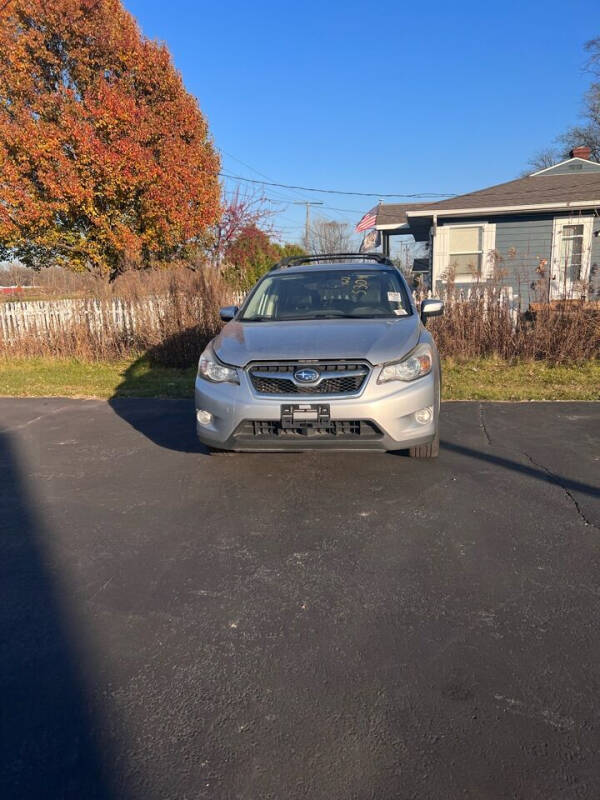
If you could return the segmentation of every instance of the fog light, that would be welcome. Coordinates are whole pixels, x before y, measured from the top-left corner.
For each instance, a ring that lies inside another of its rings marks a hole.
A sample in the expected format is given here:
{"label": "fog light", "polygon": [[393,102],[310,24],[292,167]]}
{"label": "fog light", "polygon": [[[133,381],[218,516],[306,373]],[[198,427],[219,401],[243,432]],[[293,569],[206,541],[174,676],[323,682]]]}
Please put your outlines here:
{"label": "fog light", "polygon": [[426,424],[430,422],[433,418],[433,407],[426,407],[421,409],[414,413],[415,420],[420,424]]}
{"label": "fog light", "polygon": [[196,415],[198,423],[202,425],[206,425],[210,424],[213,418],[212,414],[205,410],[197,410]]}

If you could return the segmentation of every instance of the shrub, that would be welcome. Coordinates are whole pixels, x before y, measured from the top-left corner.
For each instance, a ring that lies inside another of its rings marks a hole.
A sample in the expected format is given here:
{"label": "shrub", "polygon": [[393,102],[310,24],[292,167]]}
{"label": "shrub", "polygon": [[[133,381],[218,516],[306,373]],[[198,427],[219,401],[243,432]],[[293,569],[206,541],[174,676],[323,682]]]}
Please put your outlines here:
{"label": "shrub", "polygon": [[[219,307],[234,303],[239,304],[241,297],[216,269],[201,267],[194,270],[182,266],[168,270],[131,271],[122,275],[111,285],[82,276],[80,284],[74,284],[70,275],[71,300],[58,299],[37,303],[0,304],[0,356],[66,356],[95,360],[137,356],[147,352],[154,361],[169,366],[187,366],[193,364],[207,341],[220,330]],[[600,350],[600,310],[591,303],[571,301],[555,305],[540,304],[525,314],[519,314],[507,301],[501,286],[477,285],[468,299],[452,286],[446,288],[443,295],[446,305],[444,316],[432,319],[429,325],[443,356],[461,360],[483,357],[494,357],[507,360],[543,359],[552,364],[579,362],[598,357]],[[6,313],[2,322],[3,309],[12,309],[21,323],[8,325]]]}
{"label": "shrub", "polygon": [[429,325],[442,355],[462,359],[493,356],[508,360],[542,359],[555,364],[598,358],[600,351],[600,310],[593,304],[582,301],[571,301],[556,305],[541,303],[526,313],[520,313],[507,302],[501,287],[481,285],[467,299],[460,297],[460,293],[452,287],[444,292],[445,308],[444,315],[431,321]]}
{"label": "shrub", "polygon": [[215,271],[206,269],[193,270],[181,269],[125,274],[111,286],[97,282],[94,295],[65,300],[15,305],[15,318],[21,322],[0,334],[0,354],[17,356],[66,356],[92,360],[120,358],[152,351],[154,360],[167,366],[187,366],[194,363],[205,345],[220,329],[219,308],[232,300],[231,291]]}

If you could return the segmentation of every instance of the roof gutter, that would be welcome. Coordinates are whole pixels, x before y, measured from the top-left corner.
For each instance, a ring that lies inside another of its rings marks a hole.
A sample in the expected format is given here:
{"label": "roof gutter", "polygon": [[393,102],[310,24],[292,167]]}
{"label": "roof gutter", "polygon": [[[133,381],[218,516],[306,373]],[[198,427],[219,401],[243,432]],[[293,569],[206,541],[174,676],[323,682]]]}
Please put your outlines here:
{"label": "roof gutter", "polygon": [[424,210],[406,211],[405,214],[409,220],[413,218],[440,216],[463,216],[480,215],[483,213],[520,213],[526,211],[562,210],[594,208],[600,208],[600,199],[588,201],[571,201],[560,203],[546,203],[515,206],[501,206],[442,209],[430,210]]}
{"label": "roof gutter", "polygon": [[378,230],[390,230],[399,231],[403,229],[409,229],[410,225],[406,222],[407,223],[393,224],[376,224],[375,227]]}

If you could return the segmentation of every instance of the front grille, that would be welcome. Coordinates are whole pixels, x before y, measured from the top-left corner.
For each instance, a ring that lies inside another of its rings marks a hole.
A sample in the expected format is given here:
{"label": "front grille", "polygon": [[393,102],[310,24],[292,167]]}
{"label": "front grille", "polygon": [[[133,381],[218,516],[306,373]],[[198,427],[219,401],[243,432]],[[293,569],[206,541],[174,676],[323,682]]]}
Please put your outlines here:
{"label": "front grille", "polygon": [[254,388],[259,392],[266,394],[349,394],[359,390],[365,377],[361,375],[341,378],[326,379],[316,385],[298,385],[288,379],[272,379],[259,377],[251,375]]}
{"label": "front grille", "polygon": [[320,426],[309,424],[291,428],[283,427],[279,421],[247,420],[239,425],[234,434],[236,438],[241,439],[285,440],[294,439],[342,439],[346,440],[359,439],[377,439],[381,437],[381,431],[374,423],[364,420],[336,420]]}
{"label": "front grille", "polygon": [[[311,364],[295,363],[269,363],[252,365],[249,370],[250,379],[255,390],[262,394],[295,395],[353,394],[358,392],[363,385],[368,375],[369,369],[365,363],[359,362],[338,362]],[[312,384],[302,384],[294,380],[293,376],[295,372],[303,366],[309,366],[318,369],[322,377],[318,383]]]}

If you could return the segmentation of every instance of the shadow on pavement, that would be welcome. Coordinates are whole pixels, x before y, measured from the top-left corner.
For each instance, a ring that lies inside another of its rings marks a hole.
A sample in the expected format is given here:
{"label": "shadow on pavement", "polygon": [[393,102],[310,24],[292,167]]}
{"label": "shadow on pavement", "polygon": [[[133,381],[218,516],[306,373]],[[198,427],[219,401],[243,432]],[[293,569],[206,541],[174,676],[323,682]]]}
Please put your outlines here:
{"label": "shadow on pavement", "polygon": [[203,343],[197,329],[183,331],[170,337],[149,350],[126,369],[113,397],[108,402],[117,415],[159,447],[181,452],[209,453],[207,449],[197,441],[195,429],[193,393],[196,367],[199,355],[203,348]]}
{"label": "shadow on pavement", "polygon": [[117,415],[159,447],[178,452],[208,454],[208,450],[198,440],[196,436],[193,400],[181,399],[139,398],[141,399],[115,397],[109,400],[109,404]]}
{"label": "shadow on pavement", "polygon": [[[155,347],[150,349],[127,369],[114,397],[109,402],[114,411],[134,428],[160,447],[180,452],[209,454],[209,450],[198,442],[195,432],[193,389],[196,362],[203,347],[203,342],[196,329],[190,329],[169,337]],[[447,441],[441,441],[442,449],[471,458],[480,459],[504,468],[521,473],[545,482],[553,483],[569,491],[576,491],[598,497],[600,492],[597,487],[554,474],[542,468],[522,464],[516,461]],[[176,378],[171,374],[174,366],[181,370],[180,376]],[[406,457],[409,451],[403,450],[393,454]],[[165,371],[166,364],[170,367],[168,380]]]}
{"label": "shadow on pavement", "polygon": [[446,450],[465,456],[482,460],[495,465],[521,473],[558,486],[569,491],[574,491],[600,498],[600,488],[564,477],[555,474],[549,471],[520,463],[506,458],[442,440],[441,447]]}
{"label": "shadow on pavement", "polygon": [[66,622],[60,610],[61,602],[49,565],[45,563],[42,530],[31,511],[31,503],[25,491],[9,437],[0,433],[0,576],[2,596],[0,607],[0,638],[2,653],[0,660],[0,796],[5,800],[24,800],[60,798],[64,800],[116,800],[117,796],[110,787],[94,733],[95,725],[89,710],[90,702],[79,674],[77,658]]}

